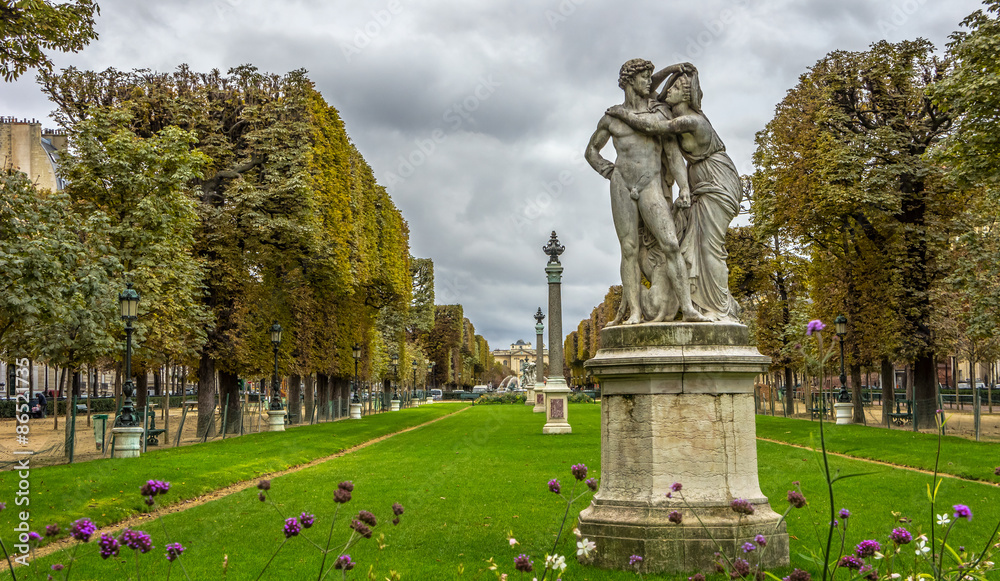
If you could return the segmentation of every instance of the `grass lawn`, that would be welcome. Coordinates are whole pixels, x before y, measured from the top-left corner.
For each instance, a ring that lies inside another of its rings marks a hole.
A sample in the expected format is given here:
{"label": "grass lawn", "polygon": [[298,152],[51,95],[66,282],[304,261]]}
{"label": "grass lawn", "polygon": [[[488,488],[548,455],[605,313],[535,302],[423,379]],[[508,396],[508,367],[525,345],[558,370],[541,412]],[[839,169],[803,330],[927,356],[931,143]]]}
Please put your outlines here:
{"label": "grass lawn", "polygon": [[[264,432],[176,448],[151,448],[140,458],[98,460],[82,463],[43,467],[30,470],[30,504],[31,522],[35,530],[42,530],[46,524],[57,522],[63,525],[86,515],[100,527],[116,523],[141,511],[145,506],[137,492],[146,479],[170,480],[172,486],[169,497],[158,497],[170,503],[188,500],[238,482],[253,479],[263,474],[284,470],[400,430],[417,425],[465,408],[467,404],[436,404],[394,413],[376,414],[359,421],[344,420],[292,428],[283,433]],[[25,509],[14,505],[14,493],[21,479],[17,471],[0,472],[0,501],[7,501],[8,510],[0,512],[0,531],[10,531],[19,521],[18,512]]]}
{"label": "grass lawn", "polygon": [[[824,427],[827,450],[838,453],[933,471],[938,443],[938,435],[858,425],[836,425],[832,422],[826,422]],[[1000,463],[1000,447],[995,443],[978,442],[953,436],[943,436],[941,444],[942,455],[938,471],[964,478],[996,483],[1000,483],[1000,476],[994,475],[994,470]],[[757,437],[819,448],[819,422],[815,421],[757,415]]]}
{"label": "grass lawn", "polygon": [[[333,539],[343,542],[347,537],[349,520],[361,509],[371,510],[380,520],[373,539],[361,542],[349,552],[358,565],[348,578],[365,579],[372,565],[381,581],[396,570],[404,580],[496,579],[486,560],[492,558],[515,580],[513,557],[522,552],[530,554],[538,567],[551,547],[565,503],[547,490],[547,480],[558,477],[565,490],[572,487],[571,464],[586,463],[592,476],[599,477],[599,405],[572,404],[569,409],[572,435],[542,436],[544,417],[525,406],[481,406],[333,460],[272,480],[271,492],[282,514],[258,500],[255,488],[164,517],[169,541],[158,523],[149,522],[138,528],[151,533],[156,549],[138,559],[143,578],[165,578],[164,544],[179,540],[187,549],[183,558],[191,579],[222,579],[223,554],[228,558],[228,579],[254,579],[283,540],[283,517],[306,511],[316,515],[316,526],[289,540],[267,570],[267,579],[315,579],[321,557],[306,538],[323,545],[337,505],[331,500],[338,481],[353,480],[353,497],[339,515]],[[834,509],[849,508],[848,545],[870,538],[883,542],[902,517],[914,519],[907,527],[915,534],[928,531],[933,518],[925,495],[930,476],[831,456],[831,467],[844,473],[870,473],[837,482]],[[791,513],[788,524],[794,564],[809,569],[796,555],[825,541],[825,525],[829,520],[829,506],[816,452],[760,441],[758,451],[761,487],[779,513],[787,506],[785,495],[797,479],[811,505]],[[985,484],[946,479],[941,486],[938,513],[949,512],[952,504],[968,504],[975,518],[957,524],[951,542],[979,550],[1000,517],[1000,490]],[[72,579],[122,579],[136,567],[133,550],[122,548],[120,563],[100,560],[92,541],[74,568]],[[633,573],[603,571],[579,565],[571,556],[563,578],[594,581],[636,579]],[[152,460],[120,496],[139,507],[138,486],[147,478],[178,480]],[[399,502],[407,508],[398,527],[390,525],[392,502]],[[575,555],[575,540],[567,533],[556,552]],[[567,529],[589,499],[589,493],[574,506]],[[64,557],[55,554],[37,563],[46,570]],[[510,531],[521,544],[512,548],[507,541]],[[383,532],[386,548],[379,550],[377,538]],[[671,579],[666,576],[646,575],[645,579]],[[406,414],[392,414],[394,421],[402,421]],[[185,474],[184,481],[194,485],[192,476]],[[175,497],[174,488],[161,499]]]}

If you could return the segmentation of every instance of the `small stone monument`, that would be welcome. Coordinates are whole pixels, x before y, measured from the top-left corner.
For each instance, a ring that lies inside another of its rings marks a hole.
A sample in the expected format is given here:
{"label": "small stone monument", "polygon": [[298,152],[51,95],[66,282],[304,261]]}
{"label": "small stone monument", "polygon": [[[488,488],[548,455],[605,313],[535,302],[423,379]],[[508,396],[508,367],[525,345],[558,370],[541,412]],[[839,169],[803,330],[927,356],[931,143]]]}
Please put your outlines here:
{"label": "small stone monument", "polygon": [[545,269],[548,277],[549,295],[549,351],[550,373],[542,390],[544,411],[546,415],[546,422],[543,428],[543,434],[567,434],[573,432],[568,420],[568,395],[570,391],[563,375],[563,346],[561,326],[561,276],[563,269],[558,258],[566,248],[560,245],[554,230],[548,244],[542,249],[550,257]]}
{"label": "small stone monument", "polygon": [[285,431],[285,419],[287,412],[283,409],[268,409],[268,415],[269,431],[274,432],[281,432]]}
{"label": "small stone monument", "polygon": [[[642,573],[711,571],[717,550],[732,558],[742,554],[740,547],[761,533],[768,543],[758,554],[764,569],[789,564],[788,536],[780,515],[774,512],[760,490],[757,471],[753,379],[768,370],[770,360],[749,344],[748,329],[737,321],[738,307],[729,292],[725,233],[738,208],[742,188],[737,170],[701,108],[702,95],[695,66],[684,62],[655,72],[651,62],[634,58],[623,65],[618,79],[626,101],[607,110],[586,149],[586,160],[610,182],[612,214],[621,245],[623,297],[616,318],[601,331],[600,350],[584,365],[602,383],[601,424],[601,482],[591,504],[579,514],[579,532],[597,544],[594,563],[603,568],[630,569],[629,556],[642,555]],[[612,139],[619,156],[614,163],[602,157],[599,151]],[[739,514],[731,508],[734,500],[753,507],[752,514]],[[671,490],[675,481],[683,486],[680,494]],[[665,89],[657,96],[654,90],[665,81]]]}

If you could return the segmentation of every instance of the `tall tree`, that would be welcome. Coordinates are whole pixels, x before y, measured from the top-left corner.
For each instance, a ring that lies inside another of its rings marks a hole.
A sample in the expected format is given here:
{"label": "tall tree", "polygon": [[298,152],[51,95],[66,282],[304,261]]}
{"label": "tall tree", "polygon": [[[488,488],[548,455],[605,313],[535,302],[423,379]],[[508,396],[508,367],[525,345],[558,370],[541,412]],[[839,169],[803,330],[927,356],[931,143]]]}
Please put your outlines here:
{"label": "tall tree", "polygon": [[[813,283],[838,281],[839,286],[822,298],[818,315],[828,318],[844,310],[850,321],[848,343],[895,347],[893,356],[912,363],[919,423],[932,425],[936,390],[935,345],[931,330],[931,289],[942,274],[941,254],[956,226],[955,216],[964,201],[942,182],[942,170],[924,154],[940,142],[951,126],[951,117],[934,103],[926,88],[947,74],[948,64],[934,56],[932,44],[921,40],[896,43],[877,42],[864,52],[833,51],[812,67],[777,107],[776,116],[758,136],[756,191],[759,216],[776,224],[784,224],[790,237],[802,240],[813,260]],[[876,316],[863,316],[858,305],[873,304],[883,308]],[[868,295],[862,295],[866,278],[875,278]],[[884,340],[888,331],[894,331],[892,341]],[[821,276],[826,265],[837,264]],[[869,323],[863,335],[859,324]]]}
{"label": "tall tree", "polygon": [[52,69],[51,57],[45,52],[53,50],[77,52],[98,37],[95,27],[95,15],[99,13],[99,6],[92,0],[72,0],[64,2],[55,2],[48,0],[0,0],[0,74],[7,83],[14,80],[30,68]]}

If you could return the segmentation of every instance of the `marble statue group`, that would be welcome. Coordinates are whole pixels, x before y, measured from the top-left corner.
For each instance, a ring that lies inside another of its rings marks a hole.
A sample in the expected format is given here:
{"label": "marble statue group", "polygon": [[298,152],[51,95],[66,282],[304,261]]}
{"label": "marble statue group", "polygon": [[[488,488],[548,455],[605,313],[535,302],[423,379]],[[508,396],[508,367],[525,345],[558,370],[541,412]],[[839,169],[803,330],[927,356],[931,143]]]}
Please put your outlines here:
{"label": "marble statue group", "polygon": [[[623,103],[607,109],[590,140],[584,156],[593,168],[610,182],[613,221],[621,246],[622,303],[615,319],[608,325],[671,321],[680,314],[685,322],[737,321],[738,308],[729,291],[725,234],[732,219],[736,216],[742,192],[740,177],[720,138],[701,109],[702,93],[696,68],[689,63],[675,64],[656,72],[652,63],[642,59],[631,59],[620,68],[619,85],[626,95]],[[611,140],[618,156],[614,162],[604,159],[599,152]],[[673,200],[673,185],[677,185],[677,198]],[[650,284],[648,288],[642,282],[643,276]]]}

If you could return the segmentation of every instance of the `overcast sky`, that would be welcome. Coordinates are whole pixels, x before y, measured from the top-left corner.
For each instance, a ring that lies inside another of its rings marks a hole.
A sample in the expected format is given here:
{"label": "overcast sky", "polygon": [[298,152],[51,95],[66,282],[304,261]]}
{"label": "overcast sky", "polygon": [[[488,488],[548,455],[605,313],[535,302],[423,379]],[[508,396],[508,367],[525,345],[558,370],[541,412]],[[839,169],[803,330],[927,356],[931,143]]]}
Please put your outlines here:
{"label": "overcast sky", "polygon": [[[611,221],[608,184],[583,161],[583,150],[605,109],[623,100],[616,78],[622,62],[639,56],[659,67],[689,60],[699,68],[704,108],[741,173],[751,173],[754,136],[772,117],[775,106],[806,69],[832,50],[865,50],[873,41],[927,38],[941,50],[962,19],[980,6],[975,0],[707,0],[691,2],[567,0],[506,1],[486,0],[263,1],[259,0],[100,0],[99,39],[76,55],[56,55],[57,67],[172,70],[183,62],[200,71],[249,63],[274,74],[305,67],[327,101],[339,109],[349,133],[409,223],[412,255],[434,259],[438,304],[457,303],[494,349],[522,339],[534,343],[534,312],[548,309],[543,246],[554,229],[563,245],[563,331],[568,334],[600,302],[610,285],[620,283],[618,245]],[[50,106],[29,73],[16,83],[0,84],[0,115],[43,119],[51,127]],[[615,159],[610,144],[603,155]]]}

